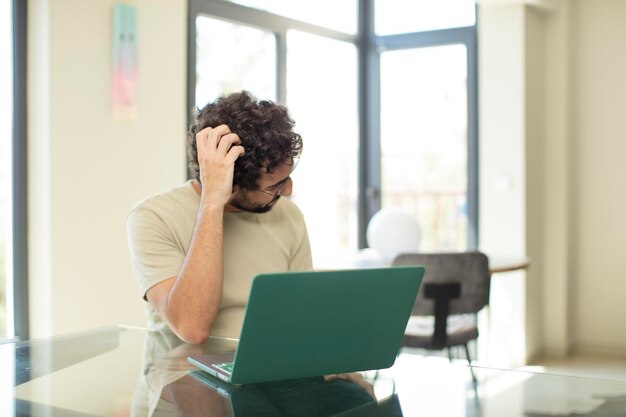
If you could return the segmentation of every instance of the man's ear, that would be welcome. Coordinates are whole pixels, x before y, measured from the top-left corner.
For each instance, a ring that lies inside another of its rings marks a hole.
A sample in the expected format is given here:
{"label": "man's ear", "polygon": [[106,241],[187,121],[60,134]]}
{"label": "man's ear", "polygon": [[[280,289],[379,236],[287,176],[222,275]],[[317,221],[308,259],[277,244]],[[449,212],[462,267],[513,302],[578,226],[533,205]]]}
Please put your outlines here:
{"label": "man's ear", "polygon": [[233,184],[231,196],[234,196],[240,192],[241,188],[237,184]]}

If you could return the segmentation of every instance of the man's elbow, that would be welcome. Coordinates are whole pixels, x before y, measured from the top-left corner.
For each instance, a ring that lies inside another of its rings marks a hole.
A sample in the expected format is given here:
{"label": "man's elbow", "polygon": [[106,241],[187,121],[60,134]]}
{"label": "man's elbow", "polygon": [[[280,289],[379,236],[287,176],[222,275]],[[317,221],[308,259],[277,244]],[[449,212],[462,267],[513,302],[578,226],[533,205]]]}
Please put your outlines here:
{"label": "man's elbow", "polygon": [[209,326],[204,325],[197,323],[191,323],[187,322],[179,323],[173,323],[169,322],[170,327],[178,337],[186,343],[191,344],[201,344],[205,343],[208,339],[210,334],[210,330]]}
{"label": "man's elbow", "polygon": [[199,329],[179,329],[176,333],[180,339],[182,339],[185,343],[192,344],[204,344],[208,340],[210,331],[206,330]]}
{"label": "man's elbow", "polygon": [[182,339],[185,343],[192,344],[203,344],[207,341],[209,337],[209,333],[199,333],[197,334],[185,335]]}

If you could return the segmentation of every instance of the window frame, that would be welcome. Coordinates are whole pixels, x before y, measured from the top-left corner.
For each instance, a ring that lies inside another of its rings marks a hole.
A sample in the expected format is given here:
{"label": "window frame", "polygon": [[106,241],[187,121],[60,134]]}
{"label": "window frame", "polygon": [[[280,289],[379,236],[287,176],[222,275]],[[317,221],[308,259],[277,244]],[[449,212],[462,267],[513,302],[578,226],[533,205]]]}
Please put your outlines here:
{"label": "window frame", "polygon": [[[467,244],[468,250],[474,250],[478,248],[478,197],[479,193],[478,184],[479,161],[478,142],[478,94],[477,23],[473,26],[419,32],[379,36],[375,37],[378,60],[382,52],[388,51],[412,49],[427,47],[460,44],[465,45],[467,52],[467,107],[468,111],[467,144],[468,157],[467,170],[467,193],[468,215]],[[377,102],[380,103],[380,94],[377,98]],[[376,193],[380,196],[380,187]],[[378,167],[380,171],[380,161]],[[375,139],[379,140],[380,136]],[[373,216],[374,212],[369,217]]]}
{"label": "window frame", "polygon": [[13,170],[12,174],[13,212],[13,276],[6,279],[13,279],[14,331],[16,340],[28,340],[30,336],[29,317],[29,282],[28,259],[28,206],[27,202],[28,192],[27,146],[27,2],[19,0],[12,0],[13,38],[13,125],[12,146]]}
{"label": "window frame", "polygon": [[464,44],[467,49],[468,99],[468,179],[467,190],[468,212],[468,250],[478,248],[478,146],[477,21],[475,26],[390,35],[376,35],[374,29],[374,0],[358,0],[357,34],[349,34],[222,0],[188,0],[188,36],[187,119],[188,125],[192,122],[195,103],[196,72],[196,16],[203,14],[233,22],[259,28],[276,34],[277,50],[277,102],[286,103],[286,33],[290,28],[338,40],[355,43],[357,50],[359,152],[358,159],[358,200],[357,205],[358,249],[367,248],[366,231],[370,219],[381,207],[380,110],[380,54],[384,51],[451,44]]}
{"label": "window frame", "polygon": [[188,61],[187,82],[188,92],[187,96],[188,120],[188,126],[191,122],[193,117],[193,109],[195,105],[196,67],[196,16],[203,14],[232,22],[258,28],[275,34],[277,45],[277,89],[276,96],[278,101],[284,103],[286,99],[286,70],[287,30],[293,29],[339,40],[356,43],[357,39],[356,35],[352,35],[278,15],[230,2],[219,0],[189,0],[188,9]]}

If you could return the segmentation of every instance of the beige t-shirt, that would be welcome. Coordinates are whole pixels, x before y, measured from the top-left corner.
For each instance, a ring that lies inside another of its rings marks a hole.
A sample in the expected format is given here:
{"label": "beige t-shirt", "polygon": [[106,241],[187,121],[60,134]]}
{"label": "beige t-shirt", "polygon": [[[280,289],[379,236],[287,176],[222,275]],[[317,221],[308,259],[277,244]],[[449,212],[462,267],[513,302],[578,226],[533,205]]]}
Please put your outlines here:
{"label": "beige t-shirt", "polygon": [[[288,199],[282,197],[268,213],[224,212],[224,281],[222,298],[218,314],[212,326],[211,335],[238,338],[253,277],[260,273],[312,270],[312,265],[310,245],[304,219],[299,209]],[[135,276],[139,283],[144,300],[147,290],[161,281],[177,276],[190,244],[200,201],[200,197],[189,181],[180,186],[142,201],[133,207],[129,213],[127,227],[131,259]],[[173,333],[147,301],[145,310],[149,326],[157,330]]]}

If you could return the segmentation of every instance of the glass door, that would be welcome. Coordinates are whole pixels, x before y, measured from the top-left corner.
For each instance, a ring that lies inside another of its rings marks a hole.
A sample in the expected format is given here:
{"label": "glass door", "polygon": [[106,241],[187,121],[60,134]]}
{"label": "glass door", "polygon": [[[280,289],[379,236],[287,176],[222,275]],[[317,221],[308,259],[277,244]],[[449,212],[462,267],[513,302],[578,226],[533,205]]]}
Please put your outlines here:
{"label": "glass door", "polygon": [[387,51],[381,54],[381,191],[383,208],[398,207],[414,214],[421,230],[420,252],[466,251],[468,243],[468,132],[467,47],[462,44],[449,45]]}

